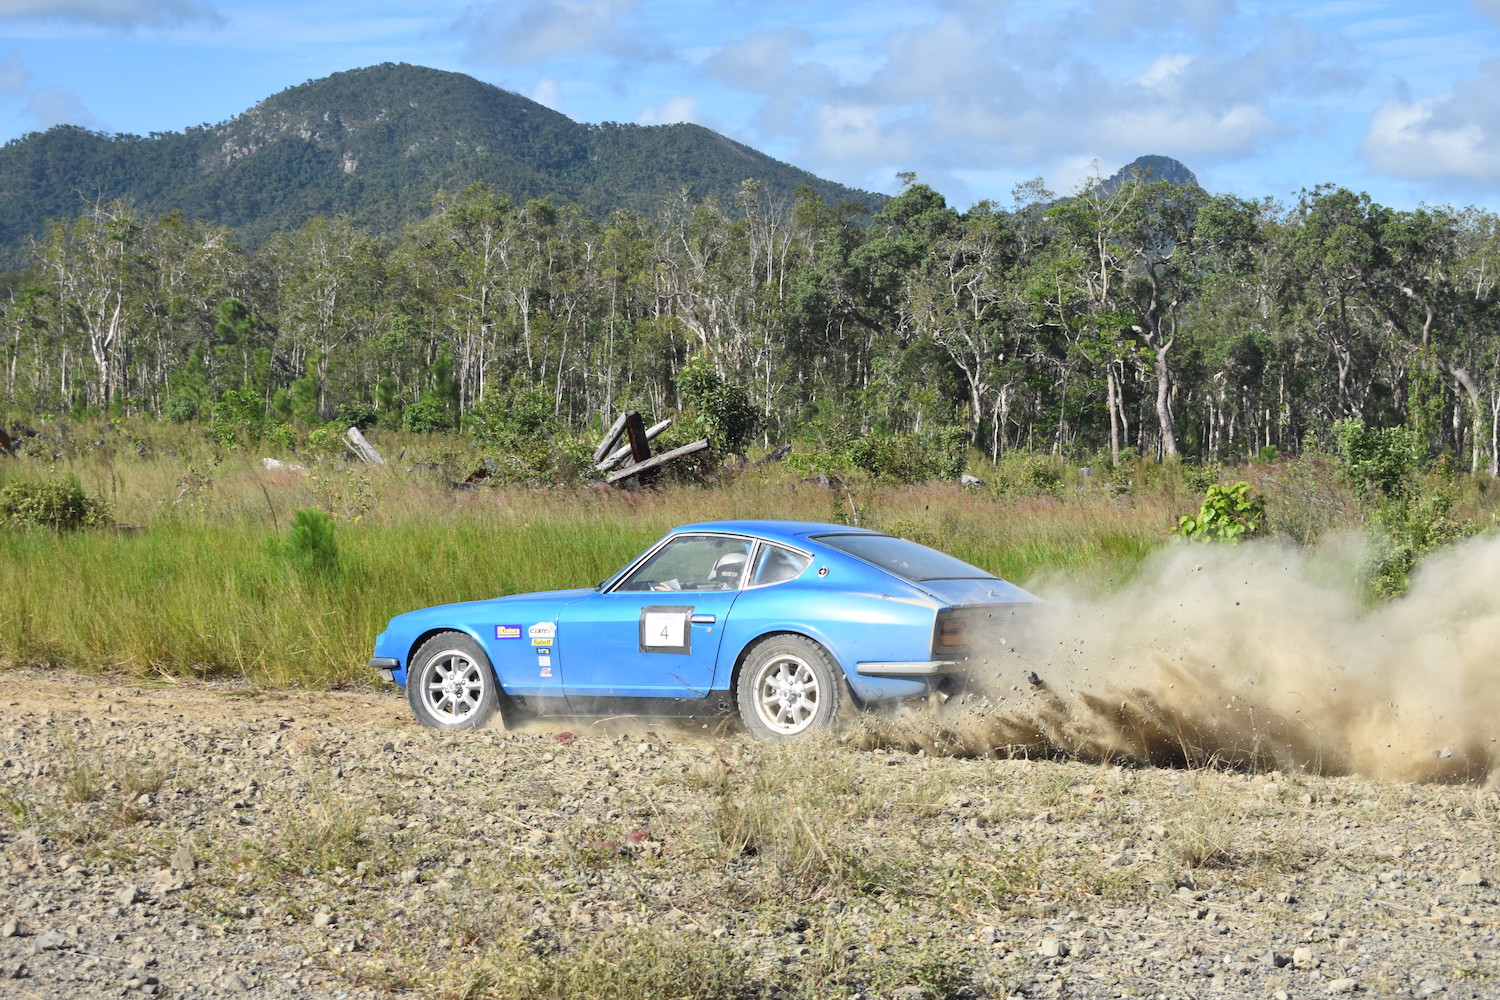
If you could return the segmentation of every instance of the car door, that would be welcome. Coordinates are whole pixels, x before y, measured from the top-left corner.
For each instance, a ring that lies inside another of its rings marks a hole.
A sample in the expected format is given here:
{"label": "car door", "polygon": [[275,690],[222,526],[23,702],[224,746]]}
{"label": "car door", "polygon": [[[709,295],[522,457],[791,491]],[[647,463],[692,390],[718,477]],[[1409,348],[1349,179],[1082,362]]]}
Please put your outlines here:
{"label": "car door", "polygon": [[753,541],[743,536],[715,533],[686,533],[670,537],[610,589],[564,607],[557,622],[557,649],[563,665],[563,690],[571,704],[600,698],[701,698],[714,688],[718,653],[724,625],[740,592]]}

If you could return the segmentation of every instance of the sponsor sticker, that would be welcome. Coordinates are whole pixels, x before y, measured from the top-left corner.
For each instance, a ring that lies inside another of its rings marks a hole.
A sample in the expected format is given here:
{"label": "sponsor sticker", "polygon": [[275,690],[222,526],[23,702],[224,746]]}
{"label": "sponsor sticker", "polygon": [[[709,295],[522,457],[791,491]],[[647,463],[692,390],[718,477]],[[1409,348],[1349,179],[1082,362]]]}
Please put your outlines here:
{"label": "sponsor sticker", "polygon": [[540,656],[547,656],[551,654],[552,650],[550,646],[541,646],[537,647],[534,647],[534,651]]}
{"label": "sponsor sticker", "polygon": [[551,663],[551,659],[550,656],[542,656],[538,658],[538,665],[545,667],[550,667]]}
{"label": "sponsor sticker", "polygon": [[550,646],[554,640],[551,638],[532,638],[530,641],[533,646]]}
{"label": "sponsor sticker", "polygon": [[540,677],[545,678],[552,678],[552,671],[550,666],[543,666],[540,671]]}
{"label": "sponsor sticker", "polygon": [[539,622],[532,625],[528,628],[528,634],[532,639],[543,638],[555,638],[557,627],[555,622]]}
{"label": "sponsor sticker", "polygon": [[522,632],[522,626],[518,625],[495,625],[495,638],[499,640],[520,639]]}

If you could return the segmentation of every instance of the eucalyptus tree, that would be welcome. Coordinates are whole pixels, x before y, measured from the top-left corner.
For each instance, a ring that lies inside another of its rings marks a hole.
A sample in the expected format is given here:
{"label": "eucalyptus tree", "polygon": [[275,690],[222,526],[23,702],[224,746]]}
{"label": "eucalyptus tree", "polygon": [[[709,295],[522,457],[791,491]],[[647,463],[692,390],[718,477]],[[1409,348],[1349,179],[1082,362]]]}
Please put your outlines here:
{"label": "eucalyptus tree", "polygon": [[866,410],[859,391],[870,386],[877,350],[884,345],[891,322],[892,287],[883,284],[874,294],[867,270],[869,262],[863,252],[869,234],[854,221],[863,209],[853,205],[830,207],[809,187],[797,190],[789,224],[797,247],[797,266],[790,271],[783,318],[786,366],[785,389],[796,389],[795,402],[789,398],[787,408],[801,418],[838,433],[867,429]]}
{"label": "eucalyptus tree", "polygon": [[[1487,364],[1478,348],[1485,342],[1486,327],[1471,322],[1474,310],[1488,307],[1488,267],[1482,235],[1470,239],[1476,258],[1462,251],[1460,218],[1447,209],[1425,207],[1399,212],[1342,188],[1323,186],[1304,192],[1298,208],[1292,289],[1331,320],[1326,326],[1334,336],[1342,414],[1361,416],[1361,403],[1351,387],[1355,338],[1361,336],[1378,347],[1373,359],[1382,365],[1399,414],[1430,442],[1449,435],[1456,450],[1468,446],[1471,467],[1479,468],[1484,453],[1494,451],[1483,430],[1488,414],[1477,366]],[[1454,406],[1449,430],[1443,431],[1444,391],[1452,391],[1469,411],[1467,421]],[[1365,387],[1377,380],[1379,370],[1364,377]]]}
{"label": "eucalyptus tree", "polygon": [[[151,220],[141,217],[124,200],[92,205],[87,213],[68,223],[59,221],[50,224],[44,238],[33,247],[38,275],[51,289],[56,306],[52,351],[58,352],[63,398],[79,395],[84,403],[108,407],[126,383],[127,329],[138,320],[146,290],[151,284],[149,256],[144,252]],[[85,377],[79,365],[92,361],[91,371]]]}
{"label": "eucalyptus tree", "polygon": [[1301,194],[1287,221],[1285,250],[1287,257],[1283,300],[1292,320],[1302,324],[1327,345],[1335,365],[1337,395],[1328,419],[1363,418],[1377,368],[1376,356],[1384,347],[1379,342],[1385,330],[1365,294],[1369,284],[1361,278],[1377,254],[1379,217],[1386,211],[1365,195],[1324,184]]}
{"label": "eucalyptus tree", "polygon": [[[203,222],[188,223],[177,212],[160,218],[147,232],[152,286],[147,290],[139,329],[132,331],[132,340],[147,349],[137,363],[146,369],[141,387],[151,410],[160,410],[173,375],[181,371],[183,359],[197,353],[201,356],[213,339],[216,326],[221,319],[221,305],[226,299],[242,303],[247,315],[262,315],[270,303],[251,257],[242,250],[227,228]],[[247,354],[260,345],[247,342],[243,345]],[[240,366],[243,371],[249,363],[246,357]]]}
{"label": "eucalyptus tree", "polygon": [[276,301],[274,360],[279,364],[278,381],[289,381],[305,373],[317,382],[317,413],[328,416],[331,375],[341,383],[333,394],[340,397],[357,396],[365,391],[356,362],[358,344],[375,333],[376,306],[380,298],[380,282],[388,249],[386,242],[358,228],[347,218],[314,218],[293,233],[274,238],[260,254],[274,283]]}
{"label": "eucalyptus tree", "polygon": [[[1471,351],[1466,363],[1489,392],[1486,428],[1476,425],[1475,442],[1487,438],[1489,475],[1500,476],[1500,291],[1496,288],[1500,273],[1500,215],[1471,207],[1460,214],[1457,236],[1457,259],[1454,271],[1456,298],[1462,306],[1466,332],[1458,341]],[[1472,467],[1477,470],[1481,457],[1477,448],[1473,454]]]}
{"label": "eucalyptus tree", "polygon": [[[1011,353],[1013,297],[1008,294],[1010,273],[1014,266],[1018,245],[1009,218],[987,202],[979,203],[953,225],[936,224],[929,250],[913,261],[903,305],[912,329],[939,344],[962,374],[967,394],[970,445],[977,444],[990,394]],[[998,393],[1003,399],[1007,386]]]}
{"label": "eucalyptus tree", "polygon": [[66,372],[60,363],[62,359],[54,348],[60,342],[57,333],[60,316],[56,297],[51,286],[41,282],[27,282],[7,291],[0,305],[0,326],[6,345],[4,397],[9,403],[29,412],[55,411],[62,408],[67,398]]}
{"label": "eucalyptus tree", "polygon": [[508,197],[497,194],[483,184],[474,184],[428,219],[407,228],[395,261],[413,292],[408,313],[425,316],[429,330],[423,353],[429,364],[436,362],[439,339],[451,343],[456,355],[454,362],[460,409],[487,390],[486,378],[493,364],[510,367],[500,330],[512,298],[507,289],[516,245],[521,237],[517,214]]}

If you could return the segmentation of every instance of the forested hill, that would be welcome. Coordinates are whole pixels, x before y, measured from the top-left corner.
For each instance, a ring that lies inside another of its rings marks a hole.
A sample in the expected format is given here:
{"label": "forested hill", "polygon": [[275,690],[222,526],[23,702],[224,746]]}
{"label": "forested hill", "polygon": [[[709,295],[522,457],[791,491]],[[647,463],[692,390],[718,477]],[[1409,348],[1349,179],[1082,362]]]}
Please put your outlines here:
{"label": "forested hill", "polygon": [[756,178],[773,198],[786,199],[805,184],[831,205],[854,202],[877,211],[884,197],[826,181],[697,125],[580,124],[540,104],[461,74],[402,64],[382,64],[291,87],[224,123],[143,137],[101,134],[66,125],[26,136],[0,147],[0,264],[18,264],[17,249],[51,218],[74,218],[92,201],[124,197],[144,212],[171,212],[230,226],[253,248],[273,232],[293,230],[315,215],[346,214],[365,227],[388,232],[430,213],[437,191],[457,193],[478,180],[518,202],[547,196],[557,203],[578,203],[601,217],[616,209],[649,210],[664,193],[690,184],[695,197],[715,196],[728,205],[745,179]]}

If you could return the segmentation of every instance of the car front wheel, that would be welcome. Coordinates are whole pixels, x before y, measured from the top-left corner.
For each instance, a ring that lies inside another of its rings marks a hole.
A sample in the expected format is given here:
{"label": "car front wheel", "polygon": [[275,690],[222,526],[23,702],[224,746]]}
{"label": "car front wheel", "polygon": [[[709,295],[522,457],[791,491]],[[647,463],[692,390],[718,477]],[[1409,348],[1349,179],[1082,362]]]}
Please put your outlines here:
{"label": "car front wheel", "polygon": [[847,697],[840,670],[822,646],[800,635],[776,635],[763,640],[750,651],[741,669],[736,688],[736,704],[742,723],[750,734],[764,741],[783,741],[831,726]]}
{"label": "car front wheel", "polygon": [[425,727],[448,730],[474,729],[486,725],[497,714],[502,696],[488,658],[475,640],[461,633],[445,632],[431,638],[411,657],[406,688],[409,703],[418,722]]}

